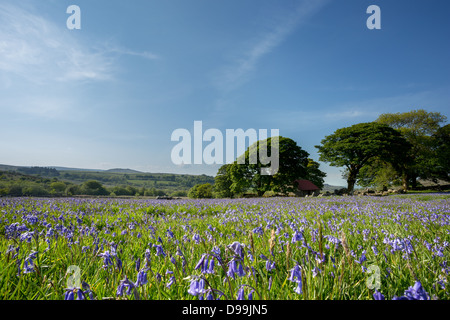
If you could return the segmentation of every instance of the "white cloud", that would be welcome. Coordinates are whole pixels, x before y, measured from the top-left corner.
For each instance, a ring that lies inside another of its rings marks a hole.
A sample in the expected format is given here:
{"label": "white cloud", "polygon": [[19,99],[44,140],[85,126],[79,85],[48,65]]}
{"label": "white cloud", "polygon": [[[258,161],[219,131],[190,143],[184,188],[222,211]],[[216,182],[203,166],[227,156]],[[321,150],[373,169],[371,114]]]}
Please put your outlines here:
{"label": "white cloud", "polygon": [[96,52],[90,49],[79,41],[64,27],[58,26],[38,15],[14,5],[6,4],[0,4],[0,19],[1,23],[0,34],[0,70],[10,75],[18,76],[36,84],[46,84],[57,81],[84,80],[102,80],[110,78],[112,69],[112,60],[101,52]]}
{"label": "white cloud", "polygon": [[298,25],[312,15],[325,4],[328,0],[302,0],[296,10],[282,20],[282,22],[275,26],[271,31],[264,34],[260,37],[233,63],[222,70],[216,82],[217,86],[224,91],[229,91],[238,87],[247,81],[249,74],[253,71],[260,60],[281,44]]}
{"label": "white cloud", "polygon": [[[112,79],[118,55],[130,55],[152,60],[158,59],[158,55],[148,52],[137,52],[114,45],[107,47],[93,47],[83,42],[79,36],[81,31],[70,31],[63,25],[58,25],[29,10],[25,10],[19,6],[10,4],[0,4],[0,19],[1,23],[0,34],[0,70],[10,76],[17,76],[36,84],[47,84],[57,82],[80,81],[91,80],[95,81]],[[8,84],[7,79],[2,79],[4,84]]]}

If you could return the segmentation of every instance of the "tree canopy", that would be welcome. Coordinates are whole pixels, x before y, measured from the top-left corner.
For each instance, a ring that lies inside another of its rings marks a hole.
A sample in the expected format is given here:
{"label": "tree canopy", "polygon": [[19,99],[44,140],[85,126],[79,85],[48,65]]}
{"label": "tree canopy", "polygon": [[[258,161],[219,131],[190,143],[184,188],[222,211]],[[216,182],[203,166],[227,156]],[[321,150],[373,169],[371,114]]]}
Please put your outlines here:
{"label": "tree canopy", "polygon": [[[215,189],[218,196],[231,196],[249,191],[255,191],[258,196],[262,196],[266,191],[273,191],[279,193],[286,194],[296,190],[295,180],[300,179],[310,179],[320,187],[323,186],[323,178],[326,174],[319,170],[319,164],[308,158],[309,154],[305,151],[292,139],[280,136],[275,138],[270,138],[258,141],[249,147],[234,163],[225,165],[220,168],[216,177],[216,182]],[[274,165],[265,161],[270,157],[273,161],[276,154],[278,154],[278,168],[270,175],[264,174],[264,170]],[[253,155],[258,155],[257,161],[251,161]],[[258,156],[267,154],[267,159]],[[270,150],[270,155],[265,152]]]}
{"label": "tree canopy", "polygon": [[374,122],[356,124],[352,126],[336,130],[333,134],[327,136],[321,141],[321,145],[316,146],[320,155],[319,161],[329,162],[331,166],[345,167],[347,170],[347,188],[349,192],[352,192],[360,170],[365,165],[371,163],[375,158],[380,158],[396,165],[400,162],[404,160],[402,156],[409,150],[410,146],[398,131],[386,125]]}

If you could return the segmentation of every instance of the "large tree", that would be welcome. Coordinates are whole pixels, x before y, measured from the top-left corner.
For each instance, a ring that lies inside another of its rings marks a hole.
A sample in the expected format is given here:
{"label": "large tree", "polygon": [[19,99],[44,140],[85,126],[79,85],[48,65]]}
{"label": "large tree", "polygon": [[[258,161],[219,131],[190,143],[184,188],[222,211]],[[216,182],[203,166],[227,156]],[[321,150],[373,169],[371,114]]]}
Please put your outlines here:
{"label": "large tree", "polygon": [[[257,192],[258,196],[262,196],[267,191],[271,191],[280,192],[285,194],[296,189],[294,183],[295,179],[308,178],[308,173],[307,169],[308,163],[308,153],[299,146],[292,139],[280,136],[259,141],[250,146],[227,170],[231,181],[230,191],[234,194],[238,194],[250,189],[252,189]],[[278,156],[278,166],[273,171],[276,153]],[[257,161],[251,161],[252,156],[257,156]],[[268,159],[273,160],[268,164]],[[262,155],[267,155],[267,157],[261,156]]]}
{"label": "large tree", "polygon": [[214,186],[214,190],[216,197],[223,198],[231,198],[233,195],[231,188],[233,182],[231,178],[231,175],[230,170],[232,165],[230,164],[225,164],[219,168],[218,172],[215,178]]}
{"label": "large tree", "polygon": [[[409,183],[411,183],[413,189],[415,188],[419,177],[425,179],[435,177],[437,173],[436,169],[438,165],[435,151],[433,148],[434,142],[433,137],[440,128],[440,124],[446,122],[447,118],[438,112],[428,112],[422,109],[401,113],[391,113],[381,114],[375,122],[387,125],[399,131],[403,136],[412,146],[407,156],[408,162],[403,170],[405,174],[403,179],[407,189]],[[380,174],[386,174],[381,171]],[[396,168],[398,172],[400,168]]]}
{"label": "large tree", "polygon": [[324,178],[326,177],[326,173],[323,172],[319,169],[320,165],[319,163],[311,159],[308,159],[307,170],[307,175],[306,179],[309,180],[315,184],[318,188],[322,189],[324,185]]}
{"label": "large tree", "polygon": [[358,177],[359,172],[363,166],[370,163],[377,158],[381,158],[389,162],[394,164],[402,160],[402,155],[409,150],[410,147],[407,141],[403,138],[399,132],[386,125],[374,122],[356,124],[352,126],[336,130],[333,134],[327,136],[321,141],[321,145],[317,146],[320,156],[319,161],[329,162],[331,166],[345,167],[347,171],[347,190],[352,193]]}
{"label": "large tree", "polygon": [[435,152],[436,156],[436,161],[435,174],[433,178],[437,178],[445,180],[450,182],[450,175],[449,177],[450,169],[450,124],[447,124],[446,126],[439,128],[433,136],[433,148]]}

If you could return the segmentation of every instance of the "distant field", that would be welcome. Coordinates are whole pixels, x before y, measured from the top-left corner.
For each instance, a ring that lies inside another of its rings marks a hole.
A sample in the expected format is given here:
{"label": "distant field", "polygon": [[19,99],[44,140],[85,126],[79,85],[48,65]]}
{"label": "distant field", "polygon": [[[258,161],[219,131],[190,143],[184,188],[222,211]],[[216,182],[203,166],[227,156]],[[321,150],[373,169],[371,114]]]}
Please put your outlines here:
{"label": "distant field", "polygon": [[[342,299],[409,298],[449,299],[450,196],[443,194],[376,197],[282,198],[258,199],[197,200],[76,199],[0,198],[0,299],[47,300],[79,298],[94,299],[243,299]],[[65,274],[69,267],[80,274]],[[80,288],[67,290],[68,286]]]}

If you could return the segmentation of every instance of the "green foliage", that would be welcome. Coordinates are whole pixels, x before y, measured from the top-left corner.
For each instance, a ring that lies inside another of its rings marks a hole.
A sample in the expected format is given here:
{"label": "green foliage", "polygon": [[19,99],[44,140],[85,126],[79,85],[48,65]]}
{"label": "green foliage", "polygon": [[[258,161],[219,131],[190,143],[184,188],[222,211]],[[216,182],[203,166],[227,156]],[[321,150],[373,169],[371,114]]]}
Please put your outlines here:
{"label": "green foliage", "polygon": [[213,196],[213,188],[211,184],[209,183],[205,183],[207,184],[200,184],[196,185],[189,190],[188,195],[189,198],[201,199],[212,198]]}
{"label": "green foliage", "polygon": [[434,178],[444,179],[442,180],[450,181],[449,172],[450,174],[450,124],[447,124],[445,127],[439,128],[433,136],[433,147],[435,152],[436,158],[436,164]]}
{"label": "green foliage", "polygon": [[326,173],[323,172],[319,169],[320,165],[319,163],[311,159],[308,159],[308,164],[306,170],[307,170],[307,174],[306,179],[311,181],[313,183],[320,189],[322,189],[324,185],[324,178],[326,177]]}
{"label": "green foliage", "polygon": [[407,141],[403,138],[399,132],[386,125],[374,122],[362,123],[336,130],[333,134],[326,137],[321,141],[322,145],[316,146],[320,155],[319,161],[329,162],[331,166],[346,167],[348,174],[347,181],[348,185],[347,189],[352,192],[358,177],[359,172],[363,166],[367,165],[377,158],[382,159],[395,165],[404,162],[402,157],[406,154],[410,147]]}
{"label": "green foliage", "polygon": [[103,186],[100,182],[93,180],[89,180],[84,183],[81,188],[81,192],[86,195],[109,195],[109,193]]}
{"label": "green foliage", "polygon": [[[410,150],[406,155],[409,160],[402,169],[404,176],[406,189],[410,183],[415,189],[418,176],[423,179],[449,176],[447,172],[441,170],[438,153],[435,147],[437,142],[435,136],[440,128],[440,124],[446,122],[447,118],[443,115],[437,112],[428,112],[421,109],[403,113],[385,114],[380,115],[376,121],[381,124],[385,124],[399,131],[402,135],[412,146]],[[398,173],[400,168],[396,168]],[[441,144],[444,141],[440,140]],[[441,145],[445,145],[445,142]]]}
{"label": "green foliage", "polygon": [[231,171],[230,173],[231,165],[229,164],[225,164],[219,168],[218,172],[215,178],[214,188],[214,192],[217,198],[229,198],[233,197],[233,193],[231,189],[231,187],[233,183],[231,176]]}
{"label": "green foliage", "polygon": [[[286,194],[295,190],[294,180],[308,177],[307,167],[308,163],[308,153],[302,149],[291,138],[281,137],[277,137],[278,145],[272,142],[277,141],[272,138],[256,142],[246,150],[246,152],[235,161],[228,170],[232,183],[230,187],[232,193],[237,194],[244,192],[250,189],[256,191],[258,196],[262,196],[265,192],[270,191],[280,192]],[[274,165],[274,163],[265,164],[265,160],[260,158],[261,154],[268,154],[267,150],[270,150],[271,155],[278,151],[279,162],[278,171],[274,174],[263,174],[264,171]],[[258,155],[257,163],[251,163],[252,155]]]}

